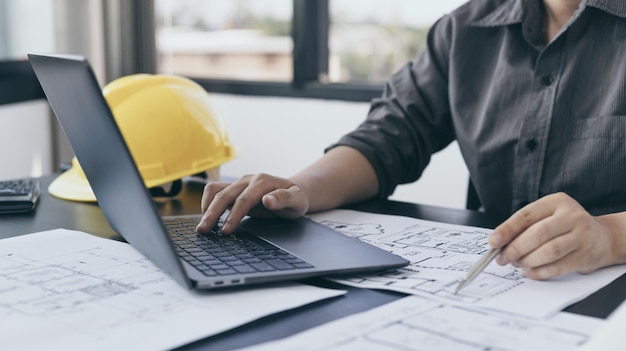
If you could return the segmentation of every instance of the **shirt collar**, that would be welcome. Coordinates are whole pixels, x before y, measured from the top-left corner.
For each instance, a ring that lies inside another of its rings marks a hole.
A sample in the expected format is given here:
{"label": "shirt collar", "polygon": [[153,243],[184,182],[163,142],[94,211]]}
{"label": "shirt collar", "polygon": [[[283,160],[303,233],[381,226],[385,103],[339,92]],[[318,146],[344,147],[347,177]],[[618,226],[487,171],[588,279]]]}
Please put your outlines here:
{"label": "shirt collar", "polygon": [[626,1],[618,0],[587,0],[587,6],[594,7],[598,9],[619,17],[626,18]]}
{"label": "shirt collar", "polygon": [[477,20],[472,24],[481,27],[489,27],[504,26],[513,24],[522,23],[524,16],[524,6],[523,1],[529,1],[527,0],[512,0],[510,1],[506,1],[501,4],[495,9],[480,19]]}
{"label": "shirt collar", "polygon": [[[495,9],[480,19],[476,20],[473,25],[481,27],[488,27],[505,26],[513,24],[518,24],[524,22],[525,11],[537,11],[537,6],[541,2],[536,0],[512,0],[504,2]],[[618,0],[583,0],[583,6],[579,11],[584,10],[584,7],[593,7],[613,15],[626,18],[626,1]]]}

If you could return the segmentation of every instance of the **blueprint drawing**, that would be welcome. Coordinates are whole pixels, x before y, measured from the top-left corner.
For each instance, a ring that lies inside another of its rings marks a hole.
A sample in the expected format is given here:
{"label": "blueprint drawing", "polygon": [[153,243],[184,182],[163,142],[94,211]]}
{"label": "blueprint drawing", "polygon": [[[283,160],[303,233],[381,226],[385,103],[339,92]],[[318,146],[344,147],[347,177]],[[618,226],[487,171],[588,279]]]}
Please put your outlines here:
{"label": "blueprint drawing", "polygon": [[[483,228],[453,225],[399,216],[374,214],[349,210],[334,210],[310,215],[311,219],[343,233],[385,249],[409,260],[410,266],[378,274],[345,276],[334,280],[348,285],[392,290],[436,299],[445,302],[473,307],[484,307],[532,317],[546,317],[554,314],[570,304],[582,299],[626,272],[625,266],[607,268],[588,275],[572,274],[548,281],[535,281],[523,278],[517,269],[511,265],[500,266],[493,262],[468,286],[455,295],[455,287],[473,265],[489,248],[486,239],[491,230]],[[517,301],[533,301],[533,304],[521,304]]]}
{"label": "blueprint drawing", "polygon": [[409,296],[365,312],[347,317],[278,341],[263,344],[244,349],[246,351],[279,351],[283,350],[320,351],[332,350],[337,351],[360,350],[393,351],[432,351],[518,351],[539,350],[562,351],[574,350],[588,340],[592,332],[602,325],[604,320],[565,313],[559,313],[554,318],[546,320],[531,319],[486,311],[474,310],[413,296]]}
{"label": "blueprint drawing", "polygon": [[100,238],[84,233],[59,229],[0,240],[0,345],[7,350],[155,350],[170,349],[229,329],[270,314],[341,294],[339,290],[322,289],[306,285],[288,284],[265,288],[235,290],[226,292],[203,293],[189,291],[181,287],[128,244]]}

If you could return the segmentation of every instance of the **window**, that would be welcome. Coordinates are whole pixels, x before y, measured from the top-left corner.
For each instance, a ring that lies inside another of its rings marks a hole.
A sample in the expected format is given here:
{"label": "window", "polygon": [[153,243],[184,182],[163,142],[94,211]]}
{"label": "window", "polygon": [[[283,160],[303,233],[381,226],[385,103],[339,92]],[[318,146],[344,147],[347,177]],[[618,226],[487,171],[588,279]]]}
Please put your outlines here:
{"label": "window", "polygon": [[25,59],[26,53],[33,51],[49,52],[53,51],[55,40],[54,36],[53,1],[51,0],[42,1],[36,0],[4,0],[0,2],[0,59],[6,60]]}
{"label": "window", "polygon": [[83,54],[89,57],[98,72],[103,60],[99,56],[102,50],[91,50],[92,47],[98,47],[102,43],[101,28],[94,28],[91,19],[100,17],[102,13],[91,11],[100,8],[99,4],[93,1],[85,1],[61,2],[53,0],[0,0],[0,104],[25,101],[44,97],[27,58],[27,54],[31,52],[51,52]]}
{"label": "window", "polygon": [[26,54],[31,51],[53,51],[54,45],[52,7],[52,1],[22,0],[5,0],[0,2],[0,105],[9,103],[25,101],[42,97],[42,93],[30,66],[26,59]]}
{"label": "window", "polygon": [[427,34],[432,24],[444,14],[463,4],[467,0],[439,0],[435,1],[419,0],[387,0],[383,2],[376,0],[330,0],[330,15],[328,81],[333,82],[349,82],[362,83],[383,82],[395,71],[407,62],[413,60],[424,48]]}
{"label": "window", "polygon": [[423,48],[428,30],[438,18],[462,4],[467,0],[265,0],[154,0],[155,25],[152,31],[155,35],[158,72],[186,75],[197,81],[208,91],[241,94],[322,98],[355,101],[368,101],[381,94],[383,82],[396,70],[408,61],[413,60]]}
{"label": "window", "polygon": [[0,170],[0,178],[8,179],[29,176],[39,176],[56,169],[59,164],[70,160],[73,153],[49,111],[48,104],[27,58],[26,54],[32,52],[53,52],[86,55],[97,73],[104,74],[102,12],[102,2],[75,0],[70,1],[48,0],[0,0],[0,110],[0,151],[0,158],[12,166]]}
{"label": "window", "polygon": [[179,74],[200,78],[211,78],[256,81],[291,81],[293,76],[292,56],[293,44],[291,36],[292,0],[240,0],[234,1],[212,0],[156,0],[156,19],[157,68],[159,72]]}

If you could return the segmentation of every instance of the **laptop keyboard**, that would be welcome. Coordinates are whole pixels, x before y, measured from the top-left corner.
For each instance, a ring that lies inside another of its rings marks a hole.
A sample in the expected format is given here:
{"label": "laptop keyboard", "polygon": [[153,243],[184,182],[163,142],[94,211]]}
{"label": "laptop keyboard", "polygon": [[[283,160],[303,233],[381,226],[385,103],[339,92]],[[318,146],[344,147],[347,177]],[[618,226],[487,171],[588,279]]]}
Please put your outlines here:
{"label": "laptop keyboard", "polygon": [[207,276],[215,276],[230,275],[244,273],[281,271],[311,268],[312,265],[259,238],[243,234],[220,235],[216,233],[200,234],[194,230],[198,222],[195,218],[177,217],[164,219],[173,243],[180,257]]}

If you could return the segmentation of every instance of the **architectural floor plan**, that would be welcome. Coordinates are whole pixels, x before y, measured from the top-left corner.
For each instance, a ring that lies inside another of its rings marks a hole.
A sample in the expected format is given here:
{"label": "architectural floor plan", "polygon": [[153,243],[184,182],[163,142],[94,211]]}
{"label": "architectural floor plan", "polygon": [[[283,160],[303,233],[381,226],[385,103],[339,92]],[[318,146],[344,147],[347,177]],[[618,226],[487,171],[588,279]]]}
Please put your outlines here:
{"label": "architectural floor plan", "polygon": [[[457,284],[470,268],[489,249],[486,239],[491,230],[482,228],[452,225],[406,217],[374,214],[347,210],[334,210],[311,215],[312,219],[343,233],[378,246],[403,257],[411,262],[409,266],[375,275],[342,277],[336,281],[349,285],[393,290],[437,299],[444,302],[477,307],[485,307],[533,317],[544,317],[552,315],[570,304],[583,298],[620,276],[626,269],[622,267],[611,267],[586,276],[574,274],[543,282],[524,279],[512,265],[500,266],[493,262],[470,284],[458,294],[454,293]],[[534,301],[522,304],[517,301]]]}
{"label": "architectural floor plan", "polygon": [[170,349],[231,328],[270,314],[341,294],[340,290],[331,290],[296,284],[280,285],[270,288],[245,289],[220,293],[202,293],[188,291],[178,285],[128,244],[100,238],[85,233],[63,230],[55,230],[0,240],[0,345],[7,350],[155,350]]}
{"label": "architectural floor plan", "polygon": [[514,351],[540,350],[561,351],[574,350],[588,340],[592,332],[601,325],[604,320],[565,313],[560,313],[553,318],[546,320],[538,320],[469,309],[414,296],[410,296],[365,312],[338,320],[279,341],[264,344],[245,349],[246,351],[279,350],[320,351],[332,350],[337,351],[360,350],[393,351],[411,350],[422,351],[438,350],[445,351]]}

